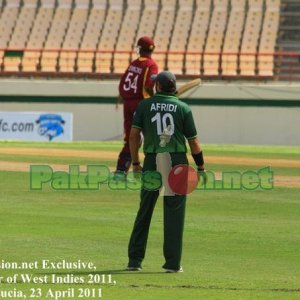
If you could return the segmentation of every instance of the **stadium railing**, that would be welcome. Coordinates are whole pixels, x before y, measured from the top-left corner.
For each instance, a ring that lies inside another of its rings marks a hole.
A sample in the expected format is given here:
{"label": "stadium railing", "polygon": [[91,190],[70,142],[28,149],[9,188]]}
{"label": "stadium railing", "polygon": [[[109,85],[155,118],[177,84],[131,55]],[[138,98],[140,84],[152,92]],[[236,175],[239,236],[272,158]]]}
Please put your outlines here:
{"label": "stadium railing", "polygon": [[[234,80],[238,79],[257,80],[261,79],[276,80],[300,81],[300,52],[251,53],[229,52],[206,52],[157,51],[153,54],[154,60],[156,54],[166,54],[166,59],[163,69],[167,69],[168,63],[167,58],[175,60],[184,58],[184,63],[182,69],[173,72],[180,77],[200,77],[206,79],[223,79]],[[62,77],[64,76],[77,78],[82,77],[92,77],[96,78],[107,77],[115,77],[121,74],[114,72],[114,54],[119,54],[124,53],[128,54],[128,62],[137,57],[136,51],[118,51],[82,49],[11,49],[5,48],[0,50],[0,75],[3,77],[12,75],[15,76],[45,76]],[[42,53],[59,52],[55,72],[44,71],[41,62]],[[91,62],[89,71],[81,72],[77,69],[77,60],[79,53],[90,53],[94,58]],[[109,68],[102,72],[96,68],[95,63],[96,54],[98,56],[110,54],[112,57]],[[59,58],[62,53],[66,54],[70,53],[70,62],[73,66],[73,72],[64,72],[60,71]],[[216,74],[210,75],[205,75],[205,69],[209,71],[209,66],[203,64],[206,57],[212,57],[213,62],[218,61],[218,66]],[[22,62],[25,56],[33,58],[32,62],[33,68],[29,71],[23,71]],[[14,59],[17,67],[14,71],[8,70],[5,65],[4,57],[11,57],[10,64]],[[243,57],[243,62],[249,60],[249,67],[243,63],[243,69],[240,68],[240,58]],[[231,63],[230,56],[235,63]],[[193,65],[198,67],[190,69]],[[185,67],[189,64],[189,70]],[[74,53],[76,58],[74,63]],[[190,61],[187,65],[187,59]]]}

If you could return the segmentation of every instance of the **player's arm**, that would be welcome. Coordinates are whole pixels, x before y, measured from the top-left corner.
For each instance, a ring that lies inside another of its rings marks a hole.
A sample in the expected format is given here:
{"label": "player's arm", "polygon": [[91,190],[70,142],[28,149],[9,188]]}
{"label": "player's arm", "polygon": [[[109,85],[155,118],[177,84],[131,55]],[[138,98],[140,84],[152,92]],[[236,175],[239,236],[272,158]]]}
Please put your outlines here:
{"label": "player's arm", "polygon": [[140,134],[143,128],[143,102],[141,102],[138,106],[135,113],[134,114],[133,119],[132,126],[129,138],[129,146],[131,155],[133,170],[135,172],[142,171],[142,169],[139,158],[139,154],[140,138]]}
{"label": "player's arm", "polygon": [[188,142],[191,150],[192,156],[199,171],[203,171],[205,169],[204,162],[203,154],[199,140],[196,138],[192,138],[194,139],[188,139]]}
{"label": "player's arm", "polygon": [[197,132],[194,121],[192,113],[189,107],[186,106],[184,111],[185,115],[184,120],[184,134],[188,141],[191,150],[192,156],[197,166],[198,171],[203,171],[205,170],[203,154],[200,143],[197,137]]}
{"label": "player's arm", "polygon": [[118,95],[116,102],[116,107],[115,105],[116,110],[118,110],[119,104],[124,102],[124,101],[121,95]]}
{"label": "player's arm", "polygon": [[125,79],[127,75],[127,70],[122,76],[119,82],[119,86],[118,88],[119,92],[119,96],[118,94],[116,101],[116,105],[115,107],[117,111],[119,104],[124,102],[124,85]]}
{"label": "player's arm", "polygon": [[147,95],[151,97],[154,95],[154,87],[155,83],[151,78],[152,75],[156,75],[158,72],[158,68],[156,64],[154,64],[147,68],[147,69],[145,73],[144,84],[144,91],[147,93],[144,93],[144,97],[147,98],[146,94]]}
{"label": "player's arm", "polygon": [[154,95],[154,89],[153,88],[145,87],[145,90],[147,94],[151,97]]}
{"label": "player's arm", "polygon": [[146,99],[153,96],[154,94],[154,83],[151,79],[151,75],[150,68],[147,68],[144,75],[143,84],[143,95],[144,99]]}
{"label": "player's arm", "polygon": [[139,152],[140,138],[140,134],[141,130],[138,128],[132,127],[131,130],[129,140],[130,151],[132,160],[133,170],[135,172],[141,171],[142,169],[139,158]]}
{"label": "player's arm", "polygon": [[194,161],[197,166],[199,180],[203,180],[204,186],[207,182],[207,177],[205,169],[203,154],[199,140],[196,138],[192,138],[194,139],[188,139],[188,141]]}

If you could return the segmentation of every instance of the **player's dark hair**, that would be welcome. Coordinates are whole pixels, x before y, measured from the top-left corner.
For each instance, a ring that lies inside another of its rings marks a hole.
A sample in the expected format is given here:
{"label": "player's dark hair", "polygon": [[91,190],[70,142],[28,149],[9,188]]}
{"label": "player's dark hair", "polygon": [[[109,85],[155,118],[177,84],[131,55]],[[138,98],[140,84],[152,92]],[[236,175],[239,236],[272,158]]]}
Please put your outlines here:
{"label": "player's dark hair", "polygon": [[146,50],[140,49],[139,52],[140,56],[148,56],[152,54],[153,52],[153,50]]}
{"label": "player's dark hair", "polygon": [[176,82],[172,81],[174,80],[169,80],[171,81],[164,83],[160,83],[160,87],[162,92],[170,93],[175,94],[176,92]]}

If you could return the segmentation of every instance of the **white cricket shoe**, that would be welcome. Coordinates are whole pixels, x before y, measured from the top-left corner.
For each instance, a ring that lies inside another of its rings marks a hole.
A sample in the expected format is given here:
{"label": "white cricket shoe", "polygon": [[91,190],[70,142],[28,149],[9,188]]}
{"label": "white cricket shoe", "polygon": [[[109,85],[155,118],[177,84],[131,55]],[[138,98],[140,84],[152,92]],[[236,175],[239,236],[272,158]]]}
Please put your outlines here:
{"label": "white cricket shoe", "polygon": [[165,269],[164,267],[165,273],[182,273],[183,271],[183,269],[181,265],[180,268],[178,270],[170,269]]}

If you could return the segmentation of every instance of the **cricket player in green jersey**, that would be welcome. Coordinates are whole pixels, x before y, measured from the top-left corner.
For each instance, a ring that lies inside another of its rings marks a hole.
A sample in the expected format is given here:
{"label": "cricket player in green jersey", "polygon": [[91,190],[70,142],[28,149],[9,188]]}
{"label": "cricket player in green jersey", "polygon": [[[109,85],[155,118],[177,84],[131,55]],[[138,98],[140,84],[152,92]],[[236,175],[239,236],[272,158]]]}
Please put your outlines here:
{"label": "cricket player in green jersey", "polygon": [[[204,162],[203,155],[200,144],[197,138],[197,133],[194,122],[192,113],[188,105],[181,101],[176,96],[176,78],[171,72],[163,71],[154,77],[157,92],[153,97],[146,101],[142,101],[136,110],[130,135],[130,148],[134,172],[160,171],[164,187],[164,239],[163,250],[165,261],[163,267],[167,273],[173,273],[182,272],[181,261],[184,220],[186,201],[186,195],[179,195],[174,193],[170,187],[167,179],[169,174],[173,167],[180,164],[188,165],[186,141],[187,140],[193,157],[199,171],[204,171]],[[148,234],[153,211],[159,194],[159,190],[151,191],[142,188],[140,196],[141,197],[140,206],[135,221],[128,248],[129,263],[126,270],[135,271],[139,271],[142,267],[142,262],[145,256]],[[141,165],[138,152],[141,132],[143,133],[144,139],[144,144],[143,148],[145,156],[143,168]]]}

